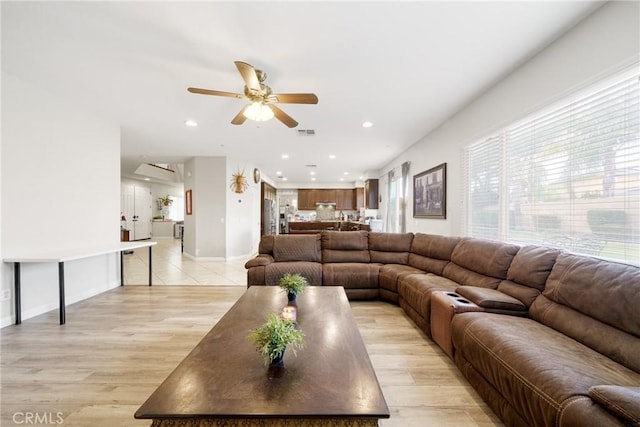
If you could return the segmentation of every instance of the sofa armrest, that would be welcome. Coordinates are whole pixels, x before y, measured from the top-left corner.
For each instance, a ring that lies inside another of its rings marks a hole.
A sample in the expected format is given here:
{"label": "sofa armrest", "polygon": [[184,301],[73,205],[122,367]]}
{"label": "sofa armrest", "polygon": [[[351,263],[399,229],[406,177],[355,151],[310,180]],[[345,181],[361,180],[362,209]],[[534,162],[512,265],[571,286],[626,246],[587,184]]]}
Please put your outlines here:
{"label": "sofa armrest", "polygon": [[274,262],[274,258],[270,255],[266,254],[260,254],[255,257],[249,260],[245,263],[245,268],[248,269],[252,267],[265,266],[270,264]]}
{"label": "sofa armrest", "polygon": [[589,396],[596,402],[610,412],[628,422],[636,424],[640,424],[640,387],[609,385],[598,385],[590,388],[588,392]]}
{"label": "sofa armrest", "polygon": [[474,286],[459,286],[455,292],[488,311],[501,312],[521,312],[526,313],[527,307],[519,300],[497,290],[493,289]]}

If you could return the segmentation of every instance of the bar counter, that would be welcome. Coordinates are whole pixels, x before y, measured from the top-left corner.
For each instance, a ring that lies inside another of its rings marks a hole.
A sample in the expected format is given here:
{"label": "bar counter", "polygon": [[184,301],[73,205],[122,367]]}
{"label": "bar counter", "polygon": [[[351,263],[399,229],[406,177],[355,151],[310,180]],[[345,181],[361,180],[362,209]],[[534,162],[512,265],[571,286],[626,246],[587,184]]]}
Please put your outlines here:
{"label": "bar counter", "polygon": [[295,221],[289,222],[289,234],[312,234],[319,233],[326,230],[339,231],[352,231],[363,230],[368,231],[370,226],[362,222],[350,221],[337,221]]}

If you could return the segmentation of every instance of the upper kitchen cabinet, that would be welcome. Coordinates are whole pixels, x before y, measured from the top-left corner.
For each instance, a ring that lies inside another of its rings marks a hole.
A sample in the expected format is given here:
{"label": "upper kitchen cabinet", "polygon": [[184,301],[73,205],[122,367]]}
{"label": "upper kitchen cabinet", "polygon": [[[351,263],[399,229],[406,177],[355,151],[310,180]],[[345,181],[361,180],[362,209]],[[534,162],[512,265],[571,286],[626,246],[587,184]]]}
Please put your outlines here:
{"label": "upper kitchen cabinet", "polygon": [[335,204],[337,210],[356,210],[358,207],[355,198],[355,189],[298,189],[298,209],[303,210],[316,210],[316,203],[331,203]]}
{"label": "upper kitchen cabinet", "polygon": [[378,209],[378,179],[369,179],[365,181],[365,191],[364,189],[365,197],[365,208],[370,209]]}
{"label": "upper kitchen cabinet", "polygon": [[356,209],[364,208],[365,206],[365,202],[364,189],[363,187],[359,187],[355,189],[356,205],[355,204]]}
{"label": "upper kitchen cabinet", "polygon": [[335,189],[336,205],[336,209],[341,210],[356,210],[357,208],[355,201],[355,189]]}
{"label": "upper kitchen cabinet", "polygon": [[336,190],[334,189],[318,189],[317,192],[317,198],[316,202],[321,203],[335,203],[337,202],[336,195]]}
{"label": "upper kitchen cabinet", "polygon": [[314,210],[316,201],[317,195],[316,196],[317,190],[315,189],[298,189],[298,210]]}

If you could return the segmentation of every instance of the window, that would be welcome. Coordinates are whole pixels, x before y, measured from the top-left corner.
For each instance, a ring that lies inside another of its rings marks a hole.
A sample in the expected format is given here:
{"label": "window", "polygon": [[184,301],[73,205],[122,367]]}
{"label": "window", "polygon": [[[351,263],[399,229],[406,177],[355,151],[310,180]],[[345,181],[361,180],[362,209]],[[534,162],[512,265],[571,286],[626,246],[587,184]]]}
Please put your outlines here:
{"label": "window", "polygon": [[525,244],[538,244],[552,246],[583,254],[589,254],[640,265],[640,110],[639,106],[640,76],[637,68],[633,71],[604,82],[567,100],[511,126],[484,140],[470,145],[465,150],[465,218],[467,235]]}

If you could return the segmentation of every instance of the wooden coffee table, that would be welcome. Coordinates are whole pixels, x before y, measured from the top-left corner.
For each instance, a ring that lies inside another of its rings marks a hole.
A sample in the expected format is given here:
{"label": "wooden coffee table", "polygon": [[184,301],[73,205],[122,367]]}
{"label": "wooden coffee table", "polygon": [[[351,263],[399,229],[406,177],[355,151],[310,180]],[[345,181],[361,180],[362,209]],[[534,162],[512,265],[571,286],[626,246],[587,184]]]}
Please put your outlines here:
{"label": "wooden coffee table", "polygon": [[262,359],[245,335],[262,324],[270,312],[280,313],[287,302],[286,294],[277,287],[252,286],[236,303],[136,412],[135,419],[153,419],[152,426],[250,426],[313,426],[318,425],[377,426],[380,418],[389,418],[389,411],[349,305],[343,287],[308,287],[297,299],[297,325],[306,335],[304,347],[295,358],[289,348],[285,353],[283,370],[275,371],[264,365]]}

